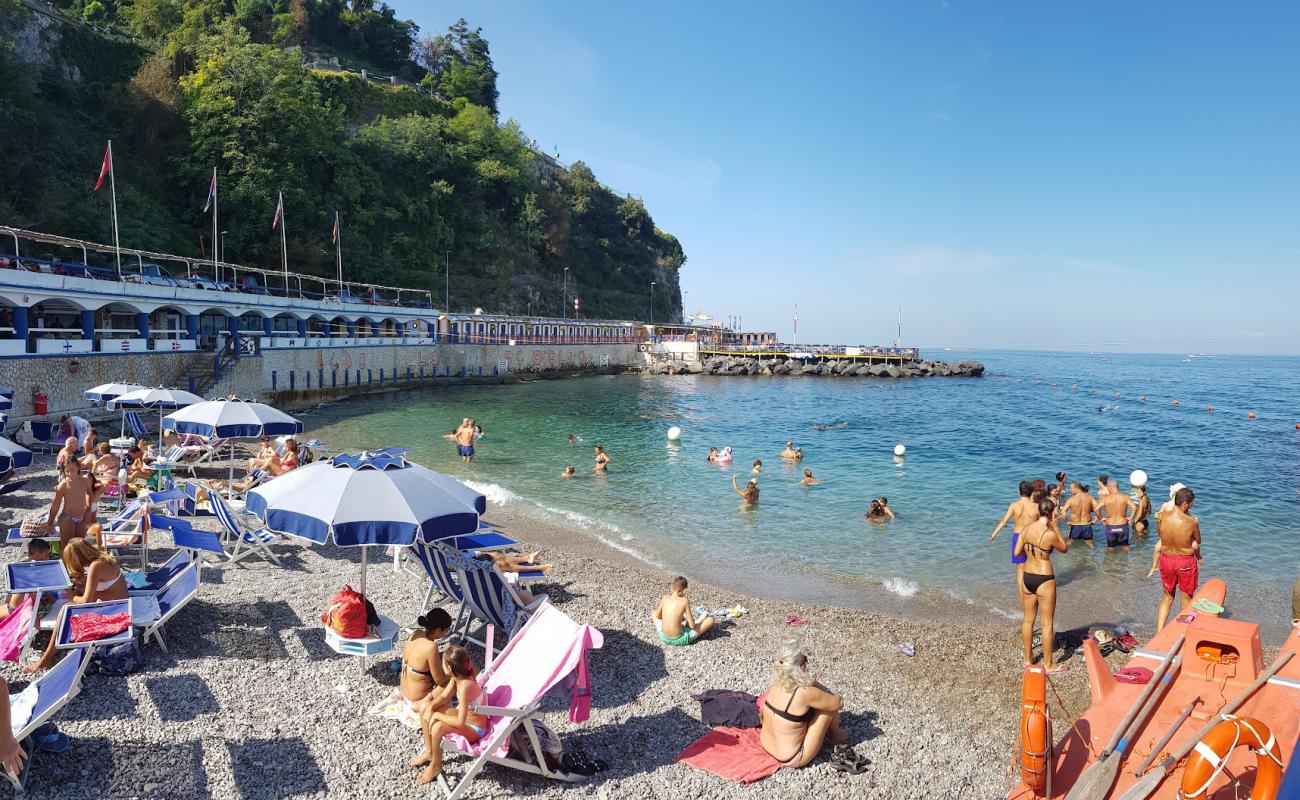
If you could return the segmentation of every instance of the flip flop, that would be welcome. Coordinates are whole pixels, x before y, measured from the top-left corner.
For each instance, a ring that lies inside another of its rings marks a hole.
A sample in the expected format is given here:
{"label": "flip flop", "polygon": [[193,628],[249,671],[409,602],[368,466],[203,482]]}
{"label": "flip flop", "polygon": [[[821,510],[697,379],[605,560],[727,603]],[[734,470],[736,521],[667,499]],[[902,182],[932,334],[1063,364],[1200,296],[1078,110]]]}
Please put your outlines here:
{"label": "flip flop", "polygon": [[1208,613],[1216,614],[1220,614],[1225,610],[1224,607],[1215,602],[1205,598],[1195,600],[1191,603],[1191,607]]}
{"label": "flip flop", "polygon": [[915,646],[910,643],[896,644],[896,649],[901,653],[909,657],[915,657]]}
{"label": "flip flop", "polygon": [[787,617],[787,623],[791,625],[799,626],[811,624],[811,620],[804,619],[797,616],[791,615]]}
{"label": "flip flop", "polygon": [[1049,675],[1057,674],[1065,672],[1069,670],[1068,665],[1064,664],[1059,664],[1045,671]]}
{"label": "flip flop", "polygon": [[870,765],[869,759],[859,754],[846,744],[840,744],[833,748],[830,762],[832,767],[837,771],[849,774],[863,774]]}

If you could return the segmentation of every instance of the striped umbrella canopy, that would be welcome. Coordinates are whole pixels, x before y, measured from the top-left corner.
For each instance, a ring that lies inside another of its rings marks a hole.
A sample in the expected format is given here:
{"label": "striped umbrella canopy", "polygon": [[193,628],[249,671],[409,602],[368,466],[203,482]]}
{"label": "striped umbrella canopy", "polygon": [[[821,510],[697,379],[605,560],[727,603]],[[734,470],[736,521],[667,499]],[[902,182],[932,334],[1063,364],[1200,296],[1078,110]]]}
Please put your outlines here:
{"label": "striped umbrella canopy", "polygon": [[93,387],[83,392],[83,398],[97,402],[107,402],[125,394],[147,388],[136,384],[128,383],[108,383]]}
{"label": "striped umbrella canopy", "polygon": [[112,410],[131,408],[180,408],[203,402],[203,398],[199,396],[183,390],[166,388],[139,388],[116,397],[107,403],[107,409]]}
{"label": "striped umbrella canopy", "polygon": [[12,400],[14,392],[13,388],[8,386],[0,385],[0,411],[8,411],[12,406]]}
{"label": "striped umbrella canopy", "polygon": [[4,473],[10,470],[30,466],[32,459],[32,452],[5,438],[0,437],[0,473]]}
{"label": "striped umbrella canopy", "polygon": [[240,400],[219,400],[199,402],[165,416],[162,421],[162,429],[208,437],[214,436],[222,438],[250,438],[299,434],[303,429],[303,424],[298,420],[270,406],[256,402]]}
{"label": "striped umbrella canopy", "polygon": [[393,449],[338,456],[298,468],[249,492],[245,508],[261,517],[269,529],[323,545],[332,536],[337,546],[362,546],[362,594],[365,590],[366,547],[373,545],[412,545],[419,539],[428,542],[472,533],[478,530],[479,515],[486,511],[486,497],[452,478],[405,460],[402,450]]}

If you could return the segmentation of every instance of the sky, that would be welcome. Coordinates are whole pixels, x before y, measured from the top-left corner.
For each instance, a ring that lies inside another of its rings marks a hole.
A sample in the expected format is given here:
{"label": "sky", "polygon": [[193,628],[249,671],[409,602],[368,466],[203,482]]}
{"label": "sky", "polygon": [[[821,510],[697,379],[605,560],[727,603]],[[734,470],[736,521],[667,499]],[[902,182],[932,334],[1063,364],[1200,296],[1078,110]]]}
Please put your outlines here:
{"label": "sky", "polygon": [[392,0],[402,15],[437,33],[461,15],[483,30],[499,73],[500,110],[566,164],[581,159],[613,190],[642,197],[658,226],[680,238],[688,259],[680,274],[686,309],[791,338],[796,304],[799,342],[874,344],[895,340],[900,307],[905,345],[1137,351],[1299,353],[1300,345],[1300,5],[1283,2],[960,2],[956,0],[795,4],[783,2],[589,2],[506,0],[464,5],[433,0]]}

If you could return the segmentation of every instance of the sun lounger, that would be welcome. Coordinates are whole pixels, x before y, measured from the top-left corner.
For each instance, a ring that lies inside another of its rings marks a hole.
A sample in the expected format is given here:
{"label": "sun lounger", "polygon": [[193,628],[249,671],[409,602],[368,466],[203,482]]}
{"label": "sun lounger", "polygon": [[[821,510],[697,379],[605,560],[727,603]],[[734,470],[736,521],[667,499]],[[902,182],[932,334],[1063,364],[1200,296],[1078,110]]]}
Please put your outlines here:
{"label": "sun lounger", "polygon": [[[57,649],[93,648],[99,646],[108,646],[126,643],[132,639],[134,634],[130,622],[131,603],[128,598],[123,600],[105,600],[86,603],[65,603],[58,609],[58,616],[53,629],[54,645]],[[127,627],[121,632],[99,638],[77,641],[73,635],[72,620],[76,617],[87,614],[112,615],[124,613],[129,617]]]}
{"label": "sun lounger", "polygon": [[148,569],[148,528],[145,516],[145,503],[143,499],[138,498],[127,504],[114,518],[101,523],[104,549],[110,551],[121,561],[128,560],[138,562],[141,569]]}
{"label": "sun lounger", "polygon": [[213,438],[204,444],[187,446],[185,454],[181,460],[184,466],[188,467],[192,478],[196,476],[196,471],[199,466],[209,465],[223,454],[229,454],[229,449],[226,445],[228,440],[219,438]]}
{"label": "sun lounger", "polygon": [[[463,596],[454,571],[447,563],[445,551],[428,544],[418,542],[407,550],[421,567],[430,582],[421,607],[421,612],[435,605],[456,604],[458,608],[449,634],[459,634],[467,622]],[[435,592],[442,596],[437,603],[433,603]]]}
{"label": "sun lounger", "polygon": [[53,453],[62,448],[65,442],[58,439],[58,427],[55,423],[47,421],[31,421],[31,429],[34,439],[28,449],[34,452],[40,452]]}
{"label": "sun lounger", "polygon": [[[179,549],[172,557],[159,568],[142,573],[144,577],[144,586],[138,586],[129,585],[128,591],[130,595],[156,594],[169,582],[194,561],[188,553]],[[151,515],[151,524],[155,517]]]}
{"label": "sun lounger", "polygon": [[133,624],[142,630],[142,643],[147,644],[150,637],[153,637],[163,651],[168,652],[162,633],[163,626],[197,595],[199,586],[199,566],[191,562],[184,567],[166,584],[155,595],[159,609],[160,615],[157,619],[140,619],[133,616]]}
{"label": "sun lounger", "polygon": [[232,512],[228,504],[216,492],[209,492],[209,498],[213,511],[227,533],[231,546],[229,557],[231,564],[253,555],[261,555],[279,565],[279,558],[270,550],[269,545],[279,539],[278,535],[261,526],[255,528],[247,526]]}
{"label": "sun lounger", "polygon": [[[446,558],[446,562],[455,572],[458,586],[463,594],[463,603],[471,617],[481,622],[484,627],[491,625],[505,634],[507,640],[513,637],[537,608],[547,600],[543,594],[528,601],[524,599],[517,588],[505,578],[492,561],[475,559],[472,553],[454,550],[435,543],[434,549],[441,549]],[[465,638],[485,646],[485,641],[471,635],[466,624]]]}
{"label": "sun lounger", "polygon": [[174,545],[201,566],[207,559],[206,554],[214,554],[218,561],[225,560],[226,554],[219,535],[213,532],[195,529],[184,520],[162,517],[151,516],[151,524],[158,528],[170,531]]}
{"label": "sun lounger", "polygon": [[137,439],[145,438],[149,435],[149,431],[137,411],[125,411],[123,415],[123,422],[125,429],[129,434]]}
{"label": "sun lounger", "polygon": [[48,542],[57,542],[60,538],[57,532],[51,532],[50,534],[42,536],[23,536],[21,533],[21,528],[9,528],[4,541],[5,544],[16,545],[24,545],[33,539],[41,539]]}
{"label": "sun lounger", "polygon": [[28,755],[21,774],[13,775],[6,770],[5,775],[14,786],[15,794],[24,793],[36,746],[31,736],[67,705],[80,691],[82,677],[90,659],[90,653],[81,648],[70,652],[45,674],[33,681],[37,691],[37,698],[28,722],[13,734]]}
{"label": "sun lounger", "polygon": [[[538,716],[545,694],[579,668],[588,650],[601,648],[604,639],[598,630],[576,622],[544,600],[518,633],[478,679],[483,692],[478,710],[487,717],[487,733],[473,744],[456,735],[445,737],[441,744],[444,750],[472,755],[474,760],[454,786],[442,774],[437,780],[435,794],[447,800],[457,800],[464,796],[473,780],[487,763],[491,763],[554,779],[574,782],[585,781],[585,777],[549,768],[534,726],[528,721]],[[531,747],[531,762],[509,755],[510,736],[521,726]]]}
{"label": "sun lounger", "polygon": [[191,481],[182,484],[181,488],[185,496],[181,504],[179,514],[191,517],[205,516],[214,516],[207,501],[200,502],[198,495],[202,487],[198,482]]}

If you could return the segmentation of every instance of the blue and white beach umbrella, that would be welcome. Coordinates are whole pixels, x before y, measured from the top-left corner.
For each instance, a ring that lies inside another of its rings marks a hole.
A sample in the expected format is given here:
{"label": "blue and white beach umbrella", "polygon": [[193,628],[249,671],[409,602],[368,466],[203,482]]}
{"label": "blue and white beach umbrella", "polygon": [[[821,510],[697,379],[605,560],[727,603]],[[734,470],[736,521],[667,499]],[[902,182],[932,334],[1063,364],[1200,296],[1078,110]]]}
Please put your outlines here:
{"label": "blue and white beach umbrella", "polygon": [[264,435],[271,437],[283,435],[296,435],[304,429],[300,421],[276,409],[261,403],[239,400],[200,401],[168,415],[162,419],[162,428],[180,433],[223,438],[255,438]]}
{"label": "blue and white beach umbrella", "polygon": [[114,410],[132,408],[180,408],[204,402],[202,397],[183,390],[164,388],[140,388],[115,397],[107,403],[107,409]]}
{"label": "blue and white beach umbrella", "polygon": [[480,514],[486,512],[486,497],[452,478],[405,460],[401,454],[406,451],[389,449],[335,457],[298,468],[248,492],[246,508],[261,517],[269,529],[323,545],[332,536],[336,545],[363,547],[361,593],[365,591],[366,546],[375,545],[412,545],[418,540],[430,542],[477,532]]}
{"label": "blue and white beach umbrella", "polygon": [[137,384],[125,383],[109,383],[94,387],[83,392],[83,397],[94,402],[107,402],[126,394],[146,388]]}
{"label": "blue and white beach umbrella", "polygon": [[14,392],[13,388],[8,386],[0,385],[0,411],[8,411],[12,406],[12,400]]}
{"label": "blue and white beach umbrella", "polygon": [[29,466],[32,460],[32,452],[5,438],[0,437],[0,473],[7,472],[11,469],[21,468]]}

